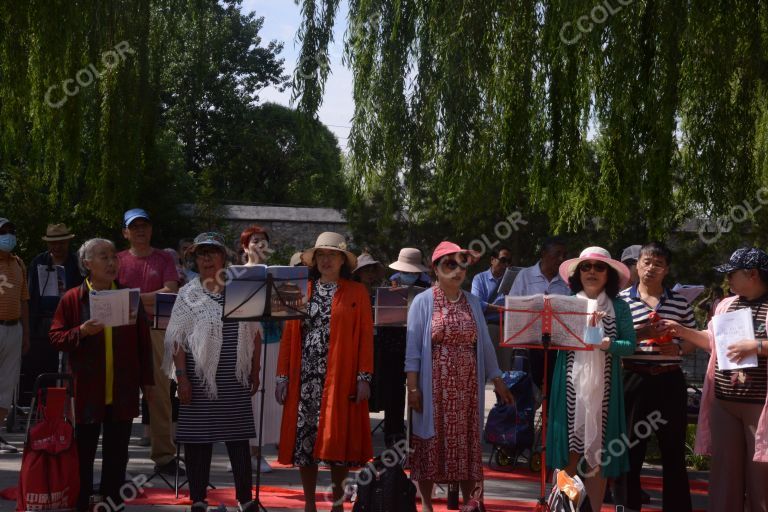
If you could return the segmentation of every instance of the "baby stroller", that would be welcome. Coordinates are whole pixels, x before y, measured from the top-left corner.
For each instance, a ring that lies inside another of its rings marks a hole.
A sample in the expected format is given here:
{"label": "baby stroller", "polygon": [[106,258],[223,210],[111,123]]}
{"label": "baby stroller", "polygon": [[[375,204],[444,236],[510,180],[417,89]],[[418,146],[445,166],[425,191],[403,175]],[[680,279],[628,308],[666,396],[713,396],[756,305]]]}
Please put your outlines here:
{"label": "baby stroller", "polygon": [[79,469],[77,448],[74,438],[74,403],[73,380],[69,374],[45,373],[38,376],[34,384],[18,486],[17,511],[36,511],[61,512],[75,509],[79,492]]}
{"label": "baby stroller", "polygon": [[[541,467],[541,433],[540,416],[537,420],[536,412],[539,406],[538,391],[528,371],[522,368],[502,373],[504,383],[515,398],[515,403],[510,405],[503,404],[498,399],[488,416],[485,429],[485,440],[493,446],[488,462],[489,466],[506,467],[513,469],[521,460],[526,463],[533,472],[539,471]],[[527,367],[527,356],[515,355],[515,368]]]}

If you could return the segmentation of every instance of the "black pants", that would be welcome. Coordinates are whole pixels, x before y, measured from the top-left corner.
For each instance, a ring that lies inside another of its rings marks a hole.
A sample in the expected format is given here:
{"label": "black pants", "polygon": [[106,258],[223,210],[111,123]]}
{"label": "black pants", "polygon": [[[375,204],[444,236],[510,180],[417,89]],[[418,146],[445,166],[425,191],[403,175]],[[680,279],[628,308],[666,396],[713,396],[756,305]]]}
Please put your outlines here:
{"label": "black pants", "polygon": [[[213,443],[184,443],[184,450],[187,475],[189,482],[190,498],[193,503],[206,501],[207,487],[209,480]],[[225,442],[232,468],[237,501],[242,505],[252,500],[252,472],[249,440]]]}
{"label": "black pants", "polygon": [[372,392],[375,396],[373,405],[384,412],[384,429],[385,439],[388,444],[396,442],[400,438],[404,438],[405,434],[404,418],[405,414],[405,388],[406,376],[404,371],[406,338],[405,328],[390,327],[378,328],[378,333],[375,339],[374,379]]}
{"label": "black pants", "polygon": [[624,477],[624,482],[617,482],[618,490],[625,486],[625,503],[628,508],[635,510],[641,510],[641,489],[640,478],[650,432],[655,431],[661,454],[663,470],[663,511],[688,512],[692,510],[690,491],[685,459],[685,443],[687,420],[687,388],[684,375],[681,370],[655,375],[651,375],[629,371],[625,371],[624,389],[628,436],[630,443],[630,470]]}
{"label": "black pants", "polygon": [[94,469],[94,462],[100,435],[103,427],[102,446],[102,467],[99,493],[105,499],[109,498],[117,505],[121,504],[120,490],[125,482],[125,474],[128,461],[128,448],[132,426],[132,421],[112,421],[112,406],[107,406],[105,410],[105,415],[103,423],[83,424],[77,424],[75,430],[77,447],[79,459],[80,491],[77,507],[79,511],[88,510],[89,500],[93,490],[92,486]]}
{"label": "black pants", "polygon": [[[530,371],[533,381],[543,393],[544,373],[544,358],[545,350],[529,349],[529,353]],[[552,384],[556,362],[557,354],[557,350],[550,350],[548,353],[547,386],[548,394],[551,395],[552,389]]]}

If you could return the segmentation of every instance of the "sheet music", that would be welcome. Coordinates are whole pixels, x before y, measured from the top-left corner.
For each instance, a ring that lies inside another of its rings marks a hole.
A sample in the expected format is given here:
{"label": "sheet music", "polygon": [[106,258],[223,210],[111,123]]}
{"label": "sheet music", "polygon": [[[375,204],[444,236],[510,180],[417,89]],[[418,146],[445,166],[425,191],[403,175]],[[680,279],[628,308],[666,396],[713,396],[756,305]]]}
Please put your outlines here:
{"label": "sheet music", "polygon": [[250,319],[263,316],[266,308],[267,294],[266,278],[267,274],[267,265],[255,265],[253,266],[232,266],[227,269],[227,282],[225,292],[225,301],[223,314],[226,319]]}
{"label": "sheet music", "polygon": [[155,297],[154,320],[153,329],[166,329],[172,312],[173,307],[177,298],[177,294],[173,293],[157,293]]}
{"label": "sheet music", "polygon": [[508,295],[514,282],[516,278],[519,274],[523,267],[515,267],[511,266],[506,269],[498,288],[498,293],[502,295]]}
{"label": "sheet music", "polygon": [[415,286],[410,286],[406,287],[400,286],[398,287],[384,287],[376,288],[376,292],[374,306],[374,325],[381,327],[388,326],[403,327],[407,325],[407,317],[409,308],[414,297],[418,294],[426,290],[426,288]]}
{"label": "sheet music", "polygon": [[[549,295],[548,298],[555,314],[552,323],[551,342],[553,346],[561,346],[579,348],[585,347],[582,341],[585,334],[590,313],[596,309],[596,301],[574,296]],[[542,334],[542,322],[540,314],[544,306],[544,294],[520,297],[514,296],[507,296],[505,306],[507,310],[504,314],[504,345],[510,346],[519,345],[540,345]],[[575,314],[561,314],[565,312]]]}
{"label": "sheet music", "polygon": [[270,266],[267,270],[273,279],[273,288],[270,295],[270,316],[282,318],[297,318],[306,314],[307,305],[309,301],[308,288],[308,267],[300,266]]}
{"label": "sheet music", "polygon": [[96,320],[108,327],[113,327],[132,324],[135,324],[138,315],[139,297],[140,289],[119,289],[117,290],[106,290],[100,291],[94,290],[90,292],[89,296],[90,318]]}
{"label": "sheet music", "polygon": [[37,269],[39,290],[40,297],[61,297],[66,289],[65,284],[65,268],[60,265],[51,265],[50,267],[46,265],[37,265]]}
{"label": "sheet music", "polygon": [[712,318],[717,356],[717,362],[720,370],[735,370],[758,367],[757,355],[753,354],[744,358],[741,363],[736,363],[730,360],[727,356],[728,348],[735,342],[746,339],[755,339],[752,312],[751,308],[745,308],[722,314],[716,315]]}
{"label": "sheet music", "polygon": [[672,289],[673,291],[678,293],[684,297],[688,302],[690,304],[705,291],[705,287],[700,285],[684,285],[677,283]]}

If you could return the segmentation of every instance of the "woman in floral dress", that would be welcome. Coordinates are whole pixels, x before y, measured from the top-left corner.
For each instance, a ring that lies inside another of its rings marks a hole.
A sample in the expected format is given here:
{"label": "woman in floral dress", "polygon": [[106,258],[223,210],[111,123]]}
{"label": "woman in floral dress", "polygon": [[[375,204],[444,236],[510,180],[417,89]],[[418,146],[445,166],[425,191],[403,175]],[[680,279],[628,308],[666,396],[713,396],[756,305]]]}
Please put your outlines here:
{"label": "woman in floral dress", "polygon": [[481,438],[484,410],[485,381],[492,380],[496,391],[505,403],[512,403],[512,395],[503,383],[494,348],[489,336],[479,299],[460,289],[466,277],[466,266],[474,260],[474,254],[450,242],[442,242],[432,254],[432,265],[437,277],[437,285],[430,291],[420,294],[413,300],[408,316],[406,362],[408,404],[414,410],[411,467],[411,479],[418,481],[424,511],[432,512],[431,496],[434,483],[459,482],[465,503],[483,478]]}
{"label": "woman in floral dress", "polygon": [[279,449],[279,462],[299,466],[305,497],[305,512],[316,512],[315,491],[319,464],[330,465],[333,484],[334,511],[342,511],[343,483],[350,467],[362,466],[373,456],[368,409],[373,362],[373,331],[370,301],[365,287],[348,279],[356,263],[356,257],[346,250],[344,237],[335,233],[324,233],[319,236],[314,248],[305,252],[301,258],[311,269],[311,291],[307,319],[286,322],[278,360],[276,396],[279,403],[284,404]]}

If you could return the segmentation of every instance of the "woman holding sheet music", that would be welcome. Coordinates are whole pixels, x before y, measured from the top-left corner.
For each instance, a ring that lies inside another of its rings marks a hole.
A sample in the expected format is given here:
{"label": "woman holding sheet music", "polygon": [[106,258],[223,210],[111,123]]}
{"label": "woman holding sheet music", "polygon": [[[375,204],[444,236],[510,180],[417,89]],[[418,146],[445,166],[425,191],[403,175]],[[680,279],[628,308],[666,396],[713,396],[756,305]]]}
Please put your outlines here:
{"label": "woman holding sheet music", "polygon": [[728,262],[715,268],[718,272],[726,274],[730,290],[735,295],[722,300],[713,317],[749,308],[755,338],[738,341],[729,345],[726,354],[731,363],[744,363],[752,357],[751,367],[729,370],[723,369],[724,363],[718,356],[714,334],[714,324],[710,322],[708,331],[698,331],[667,320],[662,320],[675,334],[709,352],[710,358],[704,384],[695,449],[696,454],[712,455],[710,475],[709,510],[768,510],[768,368],[768,337],[766,333],[768,322],[768,254],[759,248],[742,248],[735,251]]}
{"label": "woman holding sheet music", "polygon": [[466,267],[475,261],[475,254],[450,242],[441,242],[432,254],[432,263],[438,285],[414,297],[408,315],[405,368],[407,379],[408,404],[414,410],[411,465],[411,478],[417,481],[421,492],[423,511],[432,512],[431,496],[434,483],[460,483],[465,504],[477,484],[483,481],[481,434],[483,428],[485,383],[492,379],[497,393],[506,404],[514,399],[502,380],[494,346],[490,338],[479,299],[460,288],[466,277]]}
{"label": "woman holding sheet music", "polygon": [[121,490],[129,457],[128,449],[133,419],[139,415],[139,389],[148,394],[154,382],[151,341],[149,327],[143,308],[139,308],[135,324],[108,327],[90,316],[89,295],[91,291],[110,290],[120,288],[116,281],[119,264],[114,245],[111,241],[102,239],[89,239],[78,250],[78,260],[81,271],[86,278],[83,284],[66,292],[56,310],[49,333],[50,341],[54,348],[69,353],[68,366],[75,380],[76,440],[78,450],[81,487],[77,505],[79,511],[88,510],[92,489],[94,461],[100,434],[103,427],[103,454],[101,484],[99,494],[118,505],[122,503]]}
{"label": "woman holding sheet music", "polygon": [[560,275],[578,297],[596,300],[599,319],[597,344],[593,350],[558,351],[549,407],[549,416],[546,444],[547,466],[562,469],[572,476],[578,474],[582,476],[593,510],[601,510],[607,478],[617,477],[629,469],[628,449],[622,440],[626,434],[626,421],[623,403],[623,380],[620,357],[632,354],[635,350],[636,338],[629,306],[616,295],[629,282],[630,271],[624,264],[611,258],[608,251],[600,247],[590,247],[583,250],[579,257],[562,262],[559,271]]}
{"label": "woman holding sheet music", "polygon": [[278,457],[281,463],[299,466],[307,512],[316,512],[315,491],[319,464],[329,464],[333,483],[334,511],[343,511],[343,484],[349,468],[363,466],[372,456],[372,447],[368,403],[373,366],[373,331],[370,301],[366,287],[349,279],[357,261],[355,255],[348,251],[344,237],[336,233],[326,232],[319,235],[314,248],[303,252],[302,259],[310,268],[310,296],[307,319],[286,321],[278,362],[276,399],[284,404]]}
{"label": "woman holding sheet music", "polygon": [[180,405],[176,441],[183,444],[193,512],[204,512],[207,508],[206,498],[213,443],[225,441],[233,473],[235,492],[241,511],[255,511],[257,507],[252,496],[252,473],[249,439],[256,436],[251,400],[259,384],[262,330],[259,322],[222,322],[224,284],[223,276],[227,253],[223,237],[216,233],[201,233],[187,251],[193,255],[199,276],[181,288],[173,308],[165,336],[164,372],[177,380]]}

